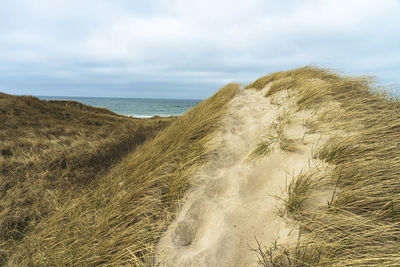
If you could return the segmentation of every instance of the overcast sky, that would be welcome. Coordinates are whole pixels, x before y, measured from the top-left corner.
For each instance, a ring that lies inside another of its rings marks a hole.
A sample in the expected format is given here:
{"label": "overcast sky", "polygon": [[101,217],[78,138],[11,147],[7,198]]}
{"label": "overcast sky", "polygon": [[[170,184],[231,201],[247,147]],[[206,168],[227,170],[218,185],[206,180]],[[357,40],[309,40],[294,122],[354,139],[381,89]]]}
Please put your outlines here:
{"label": "overcast sky", "polygon": [[362,75],[374,75],[384,84],[400,84],[400,0],[204,0],[158,0],[152,1],[116,0],[0,0],[0,91],[13,94],[49,95],[58,96],[99,96],[167,98],[207,98],[227,82],[237,82],[245,84],[271,72],[290,69],[311,64],[321,67],[332,68],[344,73]]}

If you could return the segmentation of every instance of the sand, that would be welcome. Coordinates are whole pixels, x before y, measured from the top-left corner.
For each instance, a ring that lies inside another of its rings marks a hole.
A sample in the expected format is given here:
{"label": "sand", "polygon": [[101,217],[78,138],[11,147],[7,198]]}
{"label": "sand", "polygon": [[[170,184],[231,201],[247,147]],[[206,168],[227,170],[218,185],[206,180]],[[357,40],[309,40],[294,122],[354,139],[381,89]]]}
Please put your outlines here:
{"label": "sand", "polygon": [[317,134],[308,134],[303,124],[311,115],[306,112],[292,112],[291,121],[285,129],[285,133],[293,142],[296,149],[289,151],[281,150],[277,144],[265,157],[253,158],[251,154],[268,133],[271,133],[272,125],[283,112],[294,111],[290,96],[285,91],[278,96],[265,98],[265,94],[269,87],[263,90],[242,90],[230,103],[229,109],[220,128],[209,145],[212,149],[208,160],[192,180],[192,184],[182,201],[182,205],[177,217],[160,241],[158,247],[159,256],[158,261],[159,266],[257,266],[257,254],[251,249],[256,247],[256,238],[264,245],[268,247],[277,240],[284,243],[296,241],[298,233],[296,225],[287,217],[278,215],[278,208],[283,205],[279,197],[284,197],[285,190],[293,177],[321,163],[312,158],[312,153],[322,139]]}

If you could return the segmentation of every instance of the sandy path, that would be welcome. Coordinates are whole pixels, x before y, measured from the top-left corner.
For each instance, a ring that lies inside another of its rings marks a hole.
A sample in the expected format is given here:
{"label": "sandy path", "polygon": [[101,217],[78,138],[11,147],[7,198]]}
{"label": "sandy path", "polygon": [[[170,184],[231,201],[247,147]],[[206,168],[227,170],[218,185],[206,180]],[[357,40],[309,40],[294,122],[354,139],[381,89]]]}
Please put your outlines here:
{"label": "sandy path", "polygon": [[[181,210],[175,222],[173,222],[159,244],[159,266],[257,266],[257,254],[249,248],[256,247],[255,236],[265,245],[270,245],[278,238],[282,242],[297,238],[296,230],[292,224],[277,215],[277,206],[282,205],[274,196],[281,195],[292,177],[309,168],[309,161],[315,136],[306,136],[304,142],[298,141],[296,152],[289,152],[276,148],[267,156],[254,160],[249,160],[249,155],[254,151],[262,136],[266,134],[285,105],[271,104],[271,98],[264,97],[266,89],[262,91],[243,90],[231,101],[228,113],[224,119],[223,126],[214,138],[212,156],[193,179],[191,189],[186,193]],[[296,113],[285,134],[295,139],[302,139],[305,129],[302,124],[305,114]]]}

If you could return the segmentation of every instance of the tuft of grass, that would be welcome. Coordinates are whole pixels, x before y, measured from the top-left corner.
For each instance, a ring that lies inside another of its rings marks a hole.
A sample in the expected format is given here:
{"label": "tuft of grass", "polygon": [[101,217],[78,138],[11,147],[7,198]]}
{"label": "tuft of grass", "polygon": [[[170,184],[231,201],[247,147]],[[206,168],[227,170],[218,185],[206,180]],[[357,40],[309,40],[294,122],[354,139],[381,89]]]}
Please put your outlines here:
{"label": "tuft of grass", "polygon": [[318,249],[310,244],[306,243],[302,243],[299,238],[296,244],[292,246],[288,246],[281,244],[279,244],[277,240],[270,246],[268,247],[263,246],[259,240],[255,237],[257,248],[251,248],[251,250],[257,254],[258,260],[258,265],[265,267],[302,267],[319,266],[320,259],[321,253]]}
{"label": "tuft of grass", "polygon": [[283,120],[279,120],[279,117],[277,121],[277,122],[272,123],[272,132],[270,136],[270,139],[274,140],[279,144],[279,148],[284,151],[292,151],[290,152],[296,151],[295,141],[292,139],[288,138],[286,134],[285,133],[285,129],[288,123],[287,121]]}
{"label": "tuft of grass", "polygon": [[258,143],[256,149],[252,152],[251,156],[252,158],[265,156],[274,149],[274,144],[277,143],[280,149],[284,151],[296,151],[295,141],[289,138],[285,134],[285,129],[291,122],[291,115],[290,109],[284,108],[281,113],[277,117],[276,122],[272,123],[269,129],[269,133],[263,138],[266,139]]}
{"label": "tuft of grass", "polygon": [[278,144],[280,149],[284,151],[295,151],[296,149],[294,140],[290,139],[284,134],[284,130],[280,124],[274,123],[273,123],[271,127],[271,129],[272,133],[266,135],[265,140],[264,140],[257,144],[257,145],[256,149],[252,152],[251,157],[261,157],[265,156],[274,149],[274,144],[276,143]]}
{"label": "tuft of grass", "polygon": [[314,172],[308,172],[306,173],[301,173],[290,182],[287,188],[287,198],[284,199],[284,206],[287,214],[291,214],[294,215],[302,209],[304,202],[308,199],[310,192],[314,185],[313,180]]}
{"label": "tuft of grass", "polygon": [[258,142],[256,149],[252,152],[251,156],[254,157],[261,157],[265,156],[273,149],[272,146],[275,141],[275,139],[271,139],[269,140],[260,142],[259,144]]}
{"label": "tuft of grass", "polygon": [[7,264],[19,266],[79,266],[83,265],[102,266],[119,266],[123,265],[146,266],[155,264],[155,247],[160,237],[174,218],[179,202],[188,186],[188,180],[195,172],[200,164],[206,159],[208,152],[206,145],[217,128],[227,105],[239,89],[239,84],[229,84],[213,96],[178,118],[154,138],[146,142],[109,170],[93,187],[74,198],[58,206],[55,212],[41,221],[33,230],[26,234],[9,259]]}

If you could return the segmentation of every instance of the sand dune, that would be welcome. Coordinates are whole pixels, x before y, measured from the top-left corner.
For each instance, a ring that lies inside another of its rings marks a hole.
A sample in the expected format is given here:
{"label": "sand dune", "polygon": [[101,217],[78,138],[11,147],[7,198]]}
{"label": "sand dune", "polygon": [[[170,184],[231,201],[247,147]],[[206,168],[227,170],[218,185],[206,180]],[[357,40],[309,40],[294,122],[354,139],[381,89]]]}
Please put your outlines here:
{"label": "sand dune", "polygon": [[[162,124],[157,118],[153,123],[129,127],[127,120],[104,114],[84,114],[75,107],[65,109],[28,97],[0,96],[13,112],[4,111],[6,125],[2,137],[11,137],[0,148],[0,160],[3,178],[3,221],[0,239],[0,265],[16,266],[193,266],[399,266],[400,206],[400,102],[381,93],[368,78],[344,76],[325,70],[306,66],[292,71],[278,72],[262,77],[240,90],[240,84],[229,84],[208,99],[178,118],[152,138]],[[128,155],[124,154],[125,140],[142,140],[149,139]],[[107,133],[110,141],[98,143],[111,128],[118,130]],[[31,121],[26,114],[34,114],[42,122]],[[81,136],[82,127],[94,135]],[[51,135],[56,129],[64,129],[58,137]],[[100,171],[99,177],[93,179],[93,171]]]}
{"label": "sand dune", "polygon": [[[321,163],[311,157],[314,148],[327,138],[314,134],[307,134],[307,130],[303,125],[304,120],[311,116],[308,112],[293,112],[293,105],[286,91],[274,97],[265,97],[268,86],[263,90],[242,90],[230,103],[229,110],[220,129],[208,146],[213,148],[208,161],[191,181],[192,185],[182,202],[182,207],[177,217],[159,243],[159,266],[257,266],[257,254],[251,249],[257,247],[256,239],[268,246],[277,240],[287,242],[295,241],[297,237],[297,226],[284,216],[278,216],[277,208],[281,205],[279,197],[283,197],[286,188],[293,177],[312,168]],[[281,120],[284,115],[290,120],[283,132],[291,142],[292,149],[281,149],[278,144],[272,144],[270,153],[264,157],[252,157],[252,153],[267,134],[273,131],[274,122]]]}

